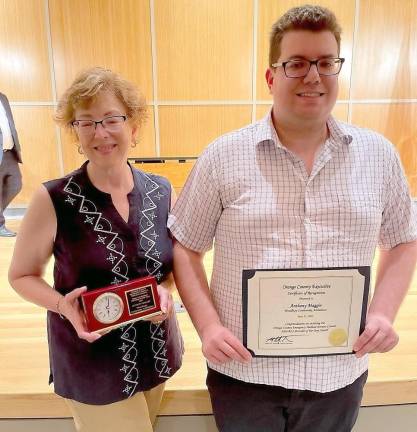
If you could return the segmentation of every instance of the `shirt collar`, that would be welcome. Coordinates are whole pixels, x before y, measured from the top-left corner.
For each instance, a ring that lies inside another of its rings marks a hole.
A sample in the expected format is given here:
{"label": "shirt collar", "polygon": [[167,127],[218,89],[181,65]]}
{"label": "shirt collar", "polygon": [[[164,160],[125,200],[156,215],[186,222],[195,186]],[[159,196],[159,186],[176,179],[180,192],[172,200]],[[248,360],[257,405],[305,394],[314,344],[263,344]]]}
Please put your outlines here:
{"label": "shirt collar", "polygon": [[333,116],[330,116],[327,122],[327,124],[330,134],[330,141],[331,145],[337,148],[343,145],[348,145],[352,142],[353,138],[345,129],[345,125],[341,122],[336,120]]}
{"label": "shirt collar", "polygon": [[[257,145],[265,141],[274,143],[278,148],[284,148],[278,137],[272,122],[272,107],[265,116],[257,123],[256,138],[256,143]],[[329,141],[331,146],[335,149],[342,145],[349,145],[352,141],[353,137],[344,130],[344,124],[330,116],[327,122],[327,125],[330,133],[330,137]]]}
{"label": "shirt collar", "polygon": [[256,143],[257,145],[263,142],[272,142],[279,147],[283,147],[279,140],[275,129],[273,125],[271,116],[272,112],[272,107],[268,112],[262,119],[257,122],[256,136]]}

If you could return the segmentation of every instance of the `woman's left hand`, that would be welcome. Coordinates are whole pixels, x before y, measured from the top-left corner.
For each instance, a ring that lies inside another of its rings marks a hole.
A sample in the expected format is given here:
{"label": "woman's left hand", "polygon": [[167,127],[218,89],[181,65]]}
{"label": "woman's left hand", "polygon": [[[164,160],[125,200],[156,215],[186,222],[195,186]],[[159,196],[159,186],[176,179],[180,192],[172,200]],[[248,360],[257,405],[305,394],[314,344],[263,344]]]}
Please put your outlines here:
{"label": "woman's left hand", "polygon": [[173,299],[169,289],[161,285],[158,285],[157,288],[159,296],[162,314],[149,318],[149,321],[155,324],[158,324],[162,322],[171,315],[174,307]]}

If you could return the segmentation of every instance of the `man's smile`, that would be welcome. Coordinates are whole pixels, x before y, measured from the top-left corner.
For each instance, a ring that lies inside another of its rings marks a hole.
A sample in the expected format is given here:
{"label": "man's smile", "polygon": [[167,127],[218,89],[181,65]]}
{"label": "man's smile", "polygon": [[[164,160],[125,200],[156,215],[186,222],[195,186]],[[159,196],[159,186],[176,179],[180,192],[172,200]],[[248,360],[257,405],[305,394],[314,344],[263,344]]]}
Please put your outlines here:
{"label": "man's smile", "polygon": [[306,97],[311,98],[320,97],[324,95],[326,93],[320,92],[301,92],[296,94],[298,95],[296,96],[302,97]]}

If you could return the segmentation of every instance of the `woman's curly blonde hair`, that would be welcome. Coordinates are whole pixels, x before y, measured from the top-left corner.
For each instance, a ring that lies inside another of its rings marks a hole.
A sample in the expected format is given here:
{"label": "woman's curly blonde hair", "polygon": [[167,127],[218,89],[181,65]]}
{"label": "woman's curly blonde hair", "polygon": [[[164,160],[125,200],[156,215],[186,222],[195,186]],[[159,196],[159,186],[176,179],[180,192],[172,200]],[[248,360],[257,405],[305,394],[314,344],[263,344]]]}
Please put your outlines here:
{"label": "woman's curly blonde hair", "polygon": [[95,99],[100,92],[104,91],[108,91],[114,94],[126,108],[126,114],[131,124],[139,127],[143,124],[147,117],[147,109],[145,99],[136,86],[111,70],[99,67],[94,67],[83,71],[77,76],[71,85],[64,93],[59,101],[54,115],[54,119],[58,125],[72,130],[71,124],[75,119],[75,110],[80,107],[85,108]]}

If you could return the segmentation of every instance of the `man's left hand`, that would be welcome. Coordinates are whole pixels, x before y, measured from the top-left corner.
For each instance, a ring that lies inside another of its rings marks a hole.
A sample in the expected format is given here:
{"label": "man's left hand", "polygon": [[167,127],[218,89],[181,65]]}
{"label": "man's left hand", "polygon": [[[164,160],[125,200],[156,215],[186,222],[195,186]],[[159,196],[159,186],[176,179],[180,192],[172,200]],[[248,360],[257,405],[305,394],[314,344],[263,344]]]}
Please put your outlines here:
{"label": "man's left hand", "polygon": [[356,357],[360,358],[367,353],[373,353],[377,352],[381,353],[390,351],[392,349],[398,344],[399,338],[398,334],[395,331],[389,319],[382,315],[370,313],[367,318],[365,329],[354,344],[353,349],[355,352]]}

